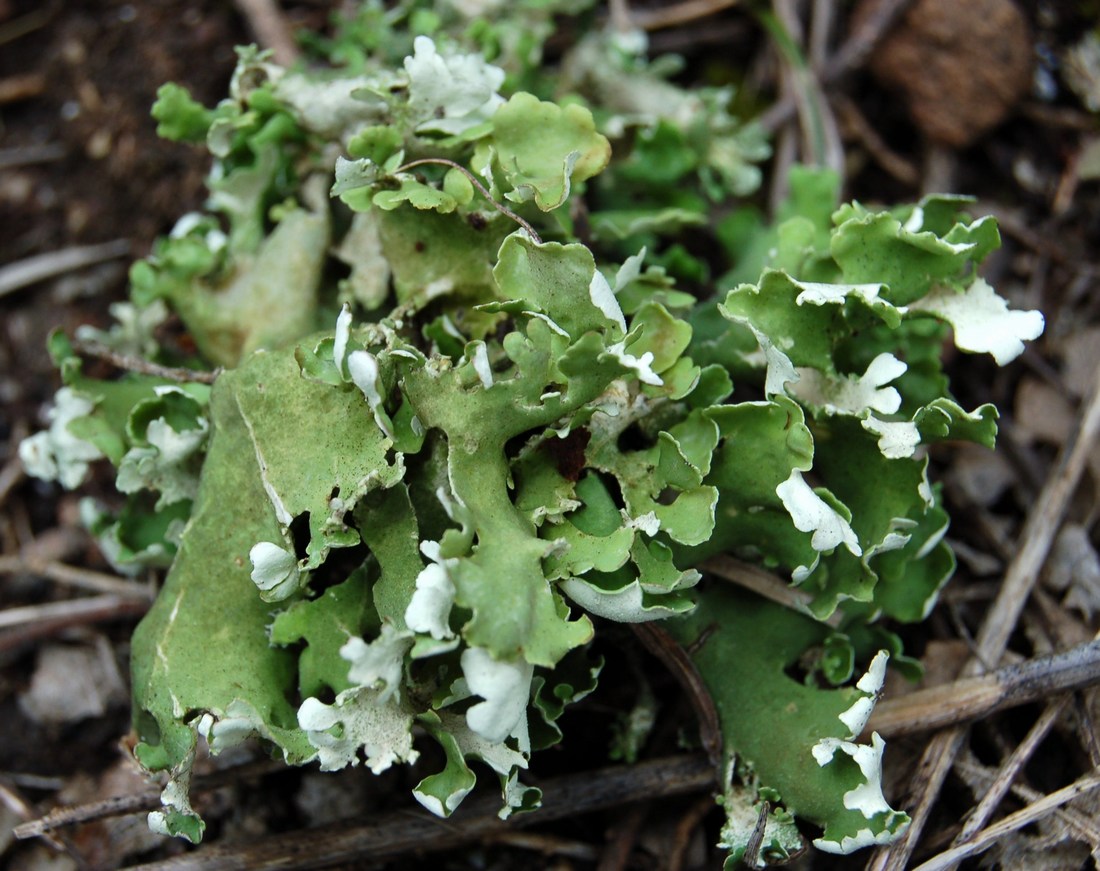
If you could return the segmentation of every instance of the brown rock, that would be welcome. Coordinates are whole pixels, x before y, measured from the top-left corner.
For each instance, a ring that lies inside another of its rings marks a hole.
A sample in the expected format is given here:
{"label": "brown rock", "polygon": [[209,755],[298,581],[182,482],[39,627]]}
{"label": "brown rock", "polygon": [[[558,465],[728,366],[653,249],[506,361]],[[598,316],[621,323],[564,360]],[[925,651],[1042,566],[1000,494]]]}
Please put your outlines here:
{"label": "brown rock", "polygon": [[[1028,24],[1013,0],[918,0],[875,50],[868,65],[882,84],[903,94],[914,122],[929,138],[950,146],[965,147],[1005,119],[1029,88],[1032,76],[1033,51]],[[864,0],[853,14],[853,33],[880,6],[883,0]]]}

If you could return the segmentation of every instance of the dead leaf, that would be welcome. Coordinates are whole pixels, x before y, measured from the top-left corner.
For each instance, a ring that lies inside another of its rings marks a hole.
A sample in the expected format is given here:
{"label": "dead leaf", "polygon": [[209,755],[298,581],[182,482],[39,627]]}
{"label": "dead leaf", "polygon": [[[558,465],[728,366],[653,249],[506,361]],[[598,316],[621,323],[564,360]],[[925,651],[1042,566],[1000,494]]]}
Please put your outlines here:
{"label": "dead leaf", "polygon": [[1059,533],[1046,565],[1045,581],[1048,587],[1064,595],[1063,604],[1068,608],[1075,608],[1089,620],[1100,608],[1100,560],[1085,528],[1076,524],[1066,524]]}
{"label": "dead leaf", "polygon": [[64,724],[90,717],[101,717],[112,704],[125,702],[127,697],[125,688],[109,652],[92,645],[70,645],[57,643],[45,646],[39,650],[35,669],[29,689],[19,697],[20,708],[30,719],[42,724]]}
{"label": "dead leaf", "polygon": [[953,447],[953,463],[949,473],[950,483],[958,488],[969,502],[977,506],[988,507],[996,503],[1017,480],[1017,475],[1003,455],[975,445],[961,444]]}
{"label": "dead leaf", "polygon": [[1024,378],[1019,385],[1015,400],[1014,416],[1017,436],[1025,443],[1041,442],[1060,446],[1066,441],[1076,424],[1075,409],[1066,397],[1047,383],[1034,378]]}
{"label": "dead leaf", "polygon": [[1062,380],[1068,390],[1074,395],[1079,397],[1086,395],[1100,372],[1100,327],[1093,326],[1080,329],[1067,336],[1059,342],[1060,355],[1063,362]]}

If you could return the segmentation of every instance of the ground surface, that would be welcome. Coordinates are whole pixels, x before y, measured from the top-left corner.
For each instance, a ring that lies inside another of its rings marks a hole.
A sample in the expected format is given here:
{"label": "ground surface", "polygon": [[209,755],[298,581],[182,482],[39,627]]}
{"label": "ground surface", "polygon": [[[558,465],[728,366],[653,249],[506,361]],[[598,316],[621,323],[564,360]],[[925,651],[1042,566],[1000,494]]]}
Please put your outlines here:
{"label": "ground surface", "polygon": [[[201,198],[205,164],[187,147],[157,141],[148,111],[159,83],[178,80],[209,106],[223,95],[237,45],[255,38],[245,4],[197,0],[0,2],[0,267],[99,243],[118,243],[101,262],[35,281],[16,280],[0,289],[0,605],[0,661],[0,862],[13,869],[122,867],[183,854],[184,846],[147,835],[141,813],[61,828],[53,841],[13,840],[12,829],[60,804],[81,806],[117,794],[148,802],[148,786],[133,772],[118,744],[128,729],[127,638],[142,609],[141,596],[88,600],[111,593],[106,565],[80,527],[76,496],[23,477],[14,452],[20,439],[39,426],[58,382],[43,347],[49,329],[106,322],[108,303],[125,297],[125,266]],[[985,651],[997,630],[1010,642],[1006,663],[1084,644],[1096,633],[1100,580],[1096,551],[1100,477],[1095,377],[1100,359],[1100,118],[1100,51],[1089,64],[1071,51],[1095,22],[1095,3],[1030,4],[1022,17],[1009,2],[923,3],[882,41],[850,39],[856,25],[843,13],[826,28],[798,3],[775,2],[779,15],[803,10],[836,124],[848,195],[868,201],[905,201],[933,189],[971,194],[1000,219],[1005,242],[986,275],[1016,305],[1046,312],[1047,334],[1007,371],[964,360],[953,369],[953,390],[966,407],[993,400],[1003,412],[1000,454],[951,448],[935,455],[954,520],[951,535],[960,557],[959,574],[928,623],[905,632],[911,654],[925,660],[927,685],[951,682],[975,648]],[[457,827],[407,831],[388,867],[509,868],[715,868],[718,818],[695,764],[611,787],[613,808],[505,833],[495,831],[421,860],[416,848],[464,838]],[[1100,764],[1096,693],[1056,696],[1042,672],[1036,702],[979,721],[963,738],[941,789],[923,790],[916,763],[934,738],[928,732],[891,742],[888,792],[907,810],[926,797],[932,810],[914,856],[801,859],[801,868],[912,867],[950,845],[960,822],[1017,752],[1022,770],[1000,816],[1095,772]],[[201,794],[202,810],[211,824],[207,847],[235,851],[241,867],[261,867],[256,850],[271,834],[351,818],[360,826],[385,813],[390,836],[422,818],[408,798],[411,774],[282,772],[259,761]],[[695,75],[736,57],[757,107],[779,138],[768,176],[780,181],[798,138],[776,82],[778,65],[751,16],[725,2],[630,8],[651,26],[654,49],[684,52]],[[1100,846],[1099,806],[1085,799],[997,841],[982,861],[1005,868],[1090,868]],[[628,680],[633,663],[609,645],[608,688],[567,716],[568,744],[536,761],[535,780],[576,773],[581,794],[592,796],[613,782],[592,772],[605,763],[617,677]],[[366,834],[342,825],[344,836],[273,843],[283,867],[313,867],[326,844],[345,867],[361,867]],[[656,677],[661,717],[646,755],[670,757],[692,717],[671,679]],[[334,2],[284,2],[285,23],[324,29]],[[873,27],[895,3],[863,3],[855,18]],[[86,492],[110,494],[110,476],[96,478]],[[957,18],[955,7],[971,8],[975,20]],[[940,708],[960,704],[949,692]],[[678,782],[686,794],[664,796]]]}

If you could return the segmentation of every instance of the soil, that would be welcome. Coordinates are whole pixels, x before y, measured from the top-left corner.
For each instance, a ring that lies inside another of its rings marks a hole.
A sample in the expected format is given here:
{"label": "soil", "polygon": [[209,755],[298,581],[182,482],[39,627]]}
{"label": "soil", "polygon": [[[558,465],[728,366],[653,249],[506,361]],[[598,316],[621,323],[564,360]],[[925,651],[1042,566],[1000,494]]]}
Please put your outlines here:
{"label": "soil", "polygon": [[[950,681],[966,659],[1007,569],[1032,531],[1045,483],[1062,475],[1056,458],[1079,433],[1078,409],[1088,403],[1100,361],[1100,125],[1100,75],[1077,47],[1095,21],[1095,3],[1013,4],[1004,0],[973,35],[955,21],[949,39],[920,23],[919,7],[889,37],[905,47],[909,75],[920,75],[922,52],[933,52],[940,88],[908,88],[897,57],[879,51],[829,75],[824,88],[840,127],[848,196],[872,202],[913,200],[927,189],[947,189],[976,196],[975,212],[997,214],[1006,244],[988,265],[987,278],[1016,306],[1045,312],[1047,333],[1004,371],[972,358],[953,361],[952,389],[966,408],[993,401],[1003,413],[999,454],[951,447],[932,455],[954,520],[950,535],[960,556],[959,574],[928,622],[904,630],[909,654],[924,660],[927,685]],[[59,381],[44,348],[50,330],[107,324],[110,303],[126,298],[126,268],[184,213],[202,204],[206,159],[191,147],[158,140],[149,111],[160,83],[178,81],[207,106],[223,97],[235,59],[233,47],[253,40],[243,4],[213,0],[51,0],[0,0],[0,266],[115,239],[129,243],[130,258],[119,257],[0,294],[0,608],[11,609],[70,601],[89,594],[27,564],[58,563],[95,573],[111,571],[79,524],[80,495],[111,499],[111,475],[101,470],[78,495],[23,477],[15,454],[20,439],[40,426]],[[218,849],[245,851],[280,833],[355,818],[344,829],[396,810],[393,825],[419,812],[408,797],[414,775],[287,771],[247,756],[220,760],[203,771],[248,762],[247,770],[199,796],[211,830],[200,851],[148,834],[142,813],[61,828],[54,839],[13,840],[13,827],[59,807],[148,791],[119,744],[128,731],[127,645],[137,614],[121,606],[95,619],[46,620],[38,613],[0,610],[0,858],[11,869],[117,868]],[[418,853],[415,843],[388,860],[345,857],[332,867],[617,869],[720,868],[719,815],[704,788],[651,799],[470,840],[439,855]],[[1098,630],[1100,567],[1096,554],[1100,461],[1094,447],[1027,606],[1012,634],[1008,662],[1086,643]],[[761,110],[777,102],[775,56],[746,10],[718,2],[650,35],[655,52],[666,44],[687,55],[687,75],[737,74]],[[933,809],[911,867],[946,847],[994,774],[1041,717],[1046,701],[985,718],[973,729]],[[597,695],[566,716],[567,744],[535,761],[534,780],[591,772],[606,764],[613,714],[629,703],[640,661],[625,637],[605,650],[609,669]],[[1096,693],[1073,695],[1026,763],[1004,813],[1066,785],[1100,766]],[[1096,808],[1086,799],[1063,814],[996,841],[987,863],[1008,868],[1086,868],[1100,852]],[[981,100],[981,90],[949,88],[949,79],[972,74],[948,62],[976,39],[987,48],[999,38],[996,22],[1005,22],[1020,49],[980,54],[990,61],[976,74],[998,101],[976,133],[958,134],[958,105],[936,106],[936,95]],[[643,660],[661,707],[647,756],[675,755],[694,718],[676,683],[655,661]],[[905,806],[917,760],[931,738],[925,734],[890,742],[886,791]],[[337,3],[331,0],[285,0],[281,12],[291,26],[324,30]],[[798,868],[858,868],[871,858],[867,853],[848,858],[804,857]],[[825,70],[851,30],[839,19],[826,36]],[[286,845],[280,867],[315,867],[318,859]],[[233,866],[226,857],[203,867],[273,867],[274,861]],[[784,164],[777,158],[765,176],[782,179]]]}

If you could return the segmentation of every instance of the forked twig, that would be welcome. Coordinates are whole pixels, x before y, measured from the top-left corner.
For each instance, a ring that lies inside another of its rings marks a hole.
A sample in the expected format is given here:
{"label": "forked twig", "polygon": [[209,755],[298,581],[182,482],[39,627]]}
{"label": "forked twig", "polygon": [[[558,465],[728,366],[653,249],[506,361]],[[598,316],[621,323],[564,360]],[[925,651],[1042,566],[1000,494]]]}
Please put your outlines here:
{"label": "forked twig", "polygon": [[[1093,845],[1094,849],[1100,842],[1100,821],[1096,820],[1086,809],[1079,810],[1072,807],[1063,807],[1054,812],[1055,817],[1065,825],[1067,831],[1076,839]],[[992,784],[996,776],[991,770],[972,760],[959,760],[956,764],[956,769],[979,784]],[[1025,784],[1017,783],[1010,787],[1011,794],[1025,804],[1035,803],[1044,797],[1044,793]],[[1100,770],[1100,766],[1094,766],[1095,770]]]}
{"label": "forked twig", "polygon": [[1010,756],[1002,765],[995,780],[985,792],[978,804],[964,821],[962,829],[953,841],[953,846],[959,846],[976,836],[984,827],[1036,749],[1068,706],[1071,696],[1063,695],[1049,703],[1027,734]]}
{"label": "forked twig", "polygon": [[167,367],[146,360],[140,357],[120,353],[99,342],[73,338],[71,342],[72,348],[79,353],[105,361],[120,369],[183,383],[190,382],[195,383],[212,384],[221,373],[222,369],[208,370],[195,370],[177,367]]}
{"label": "forked twig", "polygon": [[1068,786],[1049,794],[982,831],[964,844],[951,848],[917,867],[914,871],[945,871],[964,859],[989,848],[999,839],[1048,816],[1065,804],[1100,787],[1100,771],[1094,770]]}

